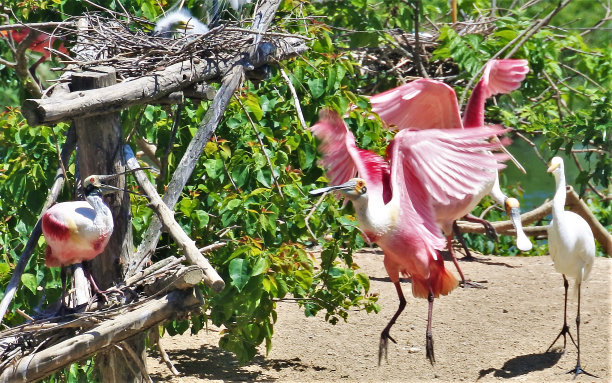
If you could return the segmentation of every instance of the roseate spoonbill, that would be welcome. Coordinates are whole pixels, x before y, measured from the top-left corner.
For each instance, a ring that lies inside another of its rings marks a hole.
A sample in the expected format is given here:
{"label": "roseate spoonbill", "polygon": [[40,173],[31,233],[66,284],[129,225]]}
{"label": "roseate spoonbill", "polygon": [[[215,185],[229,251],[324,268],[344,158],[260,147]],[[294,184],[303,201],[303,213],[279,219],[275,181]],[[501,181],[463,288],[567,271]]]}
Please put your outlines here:
{"label": "roseate spoonbill", "polygon": [[[54,48],[58,51],[68,55],[69,53],[67,49],[61,41],[58,45],[56,42],[59,38],[53,37],[46,33],[39,32],[28,48],[30,50],[42,54],[41,58],[33,64],[30,68],[32,74],[40,64],[51,57],[51,53],[49,48]],[[0,34],[6,38],[10,37],[15,43],[20,43],[31,33],[37,33],[28,28],[24,28],[17,30],[0,31]]]}
{"label": "roseate spoonbill", "polygon": [[[577,348],[577,360],[576,367],[568,372],[577,375],[583,373],[590,376],[595,376],[583,370],[580,364],[580,291],[582,283],[588,278],[594,262],[595,254],[595,244],[593,234],[587,222],[577,214],[564,210],[566,195],[566,185],[563,159],[555,156],[551,161],[547,171],[553,174],[556,184],[552,211],[553,219],[548,227],[548,238],[549,252],[556,270],[563,275],[565,293],[564,310],[564,324],[559,334],[547,350],[549,351],[560,337],[564,337],[563,351],[565,351],[566,341],[566,335],[570,335],[570,338]],[[578,302],[576,321],[576,342],[572,337],[566,320],[568,283],[566,276],[574,279]]]}
{"label": "roseate spoonbill", "polygon": [[431,205],[431,196],[442,199],[448,196],[461,197],[474,191],[474,185],[479,185],[501,166],[498,162],[498,156],[487,151],[500,146],[483,139],[499,134],[500,130],[492,128],[479,128],[467,130],[454,130],[432,129],[425,131],[414,131],[406,129],[399,131],[387,149],[387,160],[372,152],[357,148],[354,137],[338,114],[325,108],[320,114],[320,121],[310,128],[314,136],[320,140],[319,148],[323,156],[320,162],[324,167],[332,186],[314,190],[310,194],[319,194],[332,190],[341,191],[353,204],[360,228],[367,240],[378,244],[384,252],[384,265],[389,276],[396,288],[399,299],[399,308],[382,332],[379,347],[379,365],[384,353],[386,359],[388,340],[395,341],[389,334],[391,328],[407,304],[399,282],[400,273],[411,276],[413,296],[428,299],[429,305],[426,339],[426,355],[432,364],[435,360],[431,332],[433,302],[436,297],[450,293],[457,286],[457,280],[444,266],[443,258],[436,251],[444,248],[444,240],[436,224]]}
{"label": "roseate spoonbill", "polygon": [[[110,175],[90,175],[84,179],[83,185],[86,201],[73,201],[57,203],[51,207],[42,215],[42,230],[47,244],[45,256],[45,263],[47,267],[61,267],[93,259],[104,250],[112,234],[114,225],[111,211],[104,201],[102,196],[117,191],[128,191],[103,183],[127,172]],[[88,271],[87,276],[95,292],[105,297],[104,293],[99,288]],[[62,277],[63,293],[65,290],[65,275],[62,267]]]}
{"label": "roseate spoonbill", "polygon": [[[386,91],[371,97],[372,111],[376,112],[389,126],[394,126],[398,129],[452,129],[475,128],[484,126],[484,108],[486,99],[496,94],[508,93],[518,88],[529,70],[526,60],[491,60],[486,66],[482,77],[472,92],[462,122],[455,93],[453,89],[442,82],[428,79],[420,79]],[[446,236],[448,248],[464,283],[465,279],[457,263],[451,243],[454,230],[464,247],[469,258],[470,254],[463,241],[455,221],[461,217],[484,224],[488,234],[496,237],[495,230],[488,222],[468,215],[486,194],[490,194],[497,203],[504,206],[517,232],[517,247],[523,251],[531,250],[532,244],[522,230],[520,218],[520,203],[515,199],[506,197],[499,187],[498,173],[493,173],[471,194],[464,194],[461,198],[451,197],[444,201],[434,199],[433,206],[436,219]]]}
{"label": "roseate spoonbill", "polygon": [[156,36],[168,38],[178,35],[204,34],[209,31],[208,26],[192,16],[192,14],[186,9],[183,8],[178,10],[170,12],[165,16],[158,20],[153,31],[153,36]]}

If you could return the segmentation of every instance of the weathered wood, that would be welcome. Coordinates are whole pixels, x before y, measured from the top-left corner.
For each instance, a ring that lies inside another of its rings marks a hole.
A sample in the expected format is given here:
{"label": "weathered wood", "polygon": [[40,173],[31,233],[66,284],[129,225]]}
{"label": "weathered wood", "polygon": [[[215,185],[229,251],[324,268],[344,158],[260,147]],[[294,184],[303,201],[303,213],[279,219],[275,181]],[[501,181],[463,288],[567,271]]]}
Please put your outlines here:
{"label": "weathered wood", "polygon": [[[91,174],[113,174],[122,172],[124,168],[122,133],[119,113],[111,112],[102,115],[74,118],[77,137],[77,158],[80,174],[85,177]],[[133,253],[132,229],[130,222],[130,202],[128,193],[119,192],[109,196],[106,202],[113,214],[114,228],[110,240],[102,253],[89,262],[89,269],[100,289],[107,289],[123,281],[122,265],[128,264]],[[143,382],[142,376],[128,368],[127,361],[118,349],[110,349],[96,355],[96,367],[99,371],[102,382]],[[87,88],[100,88],[91,91],[97,92],[116,83],[115,70],[111,67],[97,67],[89,71],[72,74],[72,88],[78,92]],[[143,333],[129,340],[132,348],[145,359],[146,353]],[[114,186],[125,189],[125,175],[114,180]]]}
{"label": "weathered wood", "polygon": [[[187,259],[192,265],[196,265],[201,268],[204,273],[204,282],[215,291],[219,292],[223,290],[225,286],[224,282],[208,261],[200,252],[195,243],[184,231],[174,218],[174,213],[163,201],[143,171],[134,171],[134,176],[142,189],[150,199],[150,205],[156,212],[160,220],[181,248]],[[127,145],[126,147],[127,167],[133,170],[141,167]]]}
{"label": "weathered wood", "polygon": [[157,280],[153,283],[145,286],[145,293],[151,295],[160,293],[164,293],[171,290],[184,290],[192,287],[199,283],[204,278],[204,274],[202,270],[199,266],[192,265],[183,267],[177,270],[173,273]]}
{"label": "weathered wood", "polygon": [[[120,111],[130,106],[141,104],[152,103],[157,99],[186,88],[190,88],[195,84],[203,81],[207,81],[224,76],[229,70],[240,63],[243,58],[237,57],[229,61],[222,62],[200,59],[196,62],[184,62],[176,64],[154,74],[93,91],[73,91],[71,95],[60,100],[42,99],[27,99],[22,106],[22,112],[31,127],[45,123],[64,121],[77,117],[86,117]],[[280,38],[274,43],[278,48],[266,54],[253,55],[249,65],[256,67],[292,57],[305,51],[306,47],[303,40],[292,38]],[[270,45],[265,42],[264,46]]]}
{"label": "weathered wood", "polygon": [[130,311],[106,321],[84,333],[63,341],[53,346],[31,355],[24,357],[12,366],[4,370],[0,376],[0,382],[13,383],[31,382],[40,379],[69,364],[88,357],[105,349],[113,348],[113,345],[130,338],[159,323],[169,319],[180,313],[186,313],[198,309],[202,304],[201,298],[195,293],[194,289],[173,291],[167,295],[147,302],[134,311]]}
{"label": "weathered wood", "polygon": [[[204,147],[216,129],[233,94],[243,78],[244,72],[244,65],[237,65],[229,72],[225,76],[215,98],[206,113],[200,125],[175,171],[163,197],[163,201],[168,208],[173,209],[196,164],[202,153]],[[136,262],[151,255],[155,249],[161,233],[162,223],[158,218],[154,217],[146,231],[135,255]],[[277,9],[280,4],[280,0],[271,0],[263,3],[260,8],[255,12],[253,29],[263,33],[269,26]],[[251,58],[250,62],[257,61],[255,57],[259,56],[256,44],[247,56]]]}

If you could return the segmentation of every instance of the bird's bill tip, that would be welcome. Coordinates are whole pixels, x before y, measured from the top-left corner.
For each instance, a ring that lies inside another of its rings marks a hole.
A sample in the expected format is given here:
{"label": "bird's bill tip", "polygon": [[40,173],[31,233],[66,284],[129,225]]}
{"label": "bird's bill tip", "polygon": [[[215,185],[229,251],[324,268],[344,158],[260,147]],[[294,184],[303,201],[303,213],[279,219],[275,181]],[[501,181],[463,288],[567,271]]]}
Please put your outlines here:
{"label": "bird's bill tip", "polygon": [[528,251],[532,249],[533,245],[529,239],[524,232],[522,226],[520,210],[520,206],[514,198],[510,198],[516,201],[517,206],[510,207],[507,201],[506,204],[508,209],[507,213],[510,217],[510,219],[516,231],[516,245],[519,250],[524,252]]}

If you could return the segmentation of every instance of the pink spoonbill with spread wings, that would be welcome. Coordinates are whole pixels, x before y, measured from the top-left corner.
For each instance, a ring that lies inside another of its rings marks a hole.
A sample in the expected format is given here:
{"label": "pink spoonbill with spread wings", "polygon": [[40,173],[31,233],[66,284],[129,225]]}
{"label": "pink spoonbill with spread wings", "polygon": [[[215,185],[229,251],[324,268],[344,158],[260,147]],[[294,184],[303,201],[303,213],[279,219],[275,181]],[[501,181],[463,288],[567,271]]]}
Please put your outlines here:
{"label": "pink spoonbill with spread wings", "polygon": [[[484,74],[474,89],[470,97],[462,121],[454,90],[443,82],[427,79],[420,79],[389,90],[371,97],[372,108],[387,124],[400,130],[407,129],[417,129],[421,130],[434,129],[458,130],[479,128],[485,126],[484,113],[486,99],[497,94],[506,94],[518,88],[529,70],[526,60],[490,60],[485,67]],[[522,230],[519,202],[514,198],[509,198],[500,190],[498,173],[496,171],[478,185],[472,185],[471,192],[464,193],[461,197],[449,196],[441,200],[434,197],[433,208],[436,222],[441,227],[447,238],[447,247],[465,284],[465,279],[457,263],[451,243],[453,230],[462,243],[469,258],[469,252],[463,241],[455,221],[461,217],[484,224],[489,234],[495,236],[495,230],[488,222],[468,215],[486,194],[490,194],[497,203],[504,206],[517,232],[517,247],[523,251],[531,250],[532,244]]]}
{"label": "pink spoonbill with spread wings", "polygon": [[498,162],[500,155],[492,155],[489,151],[500,146],[485,139],[501,133],[500,129],[487,127],[465,130],[432,129],[424,131],[400,130],[387,149],[386,159],[370,151],[356,148],[355,138],[339,115],[326,108],[320,114],[320,121],[310,128],[313,135],[320,140],[321,164],[325,167],[331,186],[311,191],[314,195],[333,190],[339,191],[352,202],[360,227],[366,239],[379,245],[384,253],[384,264],[387,272],[396,289],[399,299],[399,307],[381,334],[379,349],[379,363],[387,351],[388,340],[395,341],[389,334],[391,328],[407,304],[400,285],[400,273],[411,277],[413,296],[428,299],[429,306],[426,336],[426,355],[433,365],[435,361],[431,331],[433,302],[436,297],[450,293],[457,285],[457,279],[444,266],[443,258],[436,251],[444,248],[444,239],[436,222],[431,203],[433,199],[464,198],[503,166]]}

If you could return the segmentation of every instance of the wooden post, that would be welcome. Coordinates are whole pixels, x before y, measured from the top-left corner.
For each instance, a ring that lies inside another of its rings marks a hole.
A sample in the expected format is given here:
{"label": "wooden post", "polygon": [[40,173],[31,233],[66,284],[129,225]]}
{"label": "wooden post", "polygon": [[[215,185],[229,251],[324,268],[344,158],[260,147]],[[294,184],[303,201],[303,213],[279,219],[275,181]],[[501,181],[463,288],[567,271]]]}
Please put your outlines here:
{"label": "wooden post", "polygon": [[[95,117],[74,118],[77,140],[77,159],[80,173],[83,178],[93,174],[112,174],[122,172],[125,167],[125,159],[123,153],[122,133],[119,113],[113,112]],[[107,289],[124,279],[122,265],[127,265],[132,254],[133,243],[130,219],[130,202],[128,193],[115,193],[106,198],[106,202],[113,213],[114,229],[110,240],[104,252],[88,263],[89,269],[100,289]],[[123,355],[119,349],[112,348],[96,355],[96,365],[102,382],[140,382],[144,379],[138,368],[134,369],[139,363],[132,360],[129,354]],[[72,88],[73,92],[110,86],[116,83],[115,69],[108,67],[98,67],[82,73],[75,73],[72,77]],[[144,334],[138,334],[127,341],[131,347],[141,359],[140,363],[146,363],[146,354],[144,344]],[[125,187],[125,177],[118,177],[114,185],[121,188]]]}

